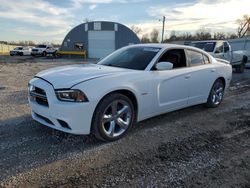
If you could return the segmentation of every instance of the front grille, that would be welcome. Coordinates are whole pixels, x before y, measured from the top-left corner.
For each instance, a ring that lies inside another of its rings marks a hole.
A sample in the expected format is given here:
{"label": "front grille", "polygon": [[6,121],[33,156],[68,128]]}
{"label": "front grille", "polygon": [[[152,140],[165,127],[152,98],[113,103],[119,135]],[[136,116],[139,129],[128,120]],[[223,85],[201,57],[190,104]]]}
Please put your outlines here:
{"label": "front grille", "polygon": [[35,88],[31,91],[30,92],[31,100],[36,102],[41,105],[48,107],[49,106],[47,98],[46,93],[43,89],[37,87],[33,87]]}

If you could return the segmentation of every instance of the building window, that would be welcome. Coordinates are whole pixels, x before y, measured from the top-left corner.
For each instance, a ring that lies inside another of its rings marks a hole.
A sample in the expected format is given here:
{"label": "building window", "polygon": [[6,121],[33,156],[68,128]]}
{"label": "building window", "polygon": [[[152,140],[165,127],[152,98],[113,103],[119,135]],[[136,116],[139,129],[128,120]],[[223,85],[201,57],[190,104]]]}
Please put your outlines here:
{"label": "building window", "polygon": [[101,30],[101,23],[99,22],[95,22],[94,25],[94,30]]}
{"label": "building window", "polygon": [[85,27],[85,32],[89,31],[88,30],[88,24],[86,22]]}

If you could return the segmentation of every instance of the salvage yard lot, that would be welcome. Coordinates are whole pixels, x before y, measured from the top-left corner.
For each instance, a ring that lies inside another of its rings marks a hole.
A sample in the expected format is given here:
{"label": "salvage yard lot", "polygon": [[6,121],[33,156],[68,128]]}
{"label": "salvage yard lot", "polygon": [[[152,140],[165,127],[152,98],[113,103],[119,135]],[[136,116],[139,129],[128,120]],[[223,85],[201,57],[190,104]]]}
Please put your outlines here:
{"label": "salvage yard lot", "polygon": [[75,136],[53,130],[37,123],[31,119],[29,107],[27,101],[27,82],[39,71],[55,66],[79,63],[88,63],[81,60],[54,59],[21,57],[10,58],[6,57],[0,57],[0,180],[0,186],[34,187],[32,186],[54,187],[58,186],[65,187],[74,186],[85,187],[89,186],[106,187],[131,187],[135,186],[146,187],[175,187],[182,186],[207,187],[250,187],[250,69],[243,74],[233,74],[233,80],[222,104],[217,109],[208,109],[200,105],[159,116],[142,122],[136,125],[124,139],[111,143],[101,143],[91,136]]}

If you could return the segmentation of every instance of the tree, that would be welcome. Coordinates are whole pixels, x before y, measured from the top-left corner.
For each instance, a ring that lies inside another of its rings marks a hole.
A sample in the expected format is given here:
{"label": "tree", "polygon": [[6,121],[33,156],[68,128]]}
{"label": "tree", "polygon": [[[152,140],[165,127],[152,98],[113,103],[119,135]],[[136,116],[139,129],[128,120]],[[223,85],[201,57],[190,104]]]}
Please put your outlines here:
{"label": "tree", "polygon": [[93,22],[91,21],[94,21],[88,18],[84,18],[83,21],[83,23]]}
{"label": "tree", "polygon": [[222,32],[218,32],[217,34],[215,31],[213,38],[216,40],[221,40],[226,39],[226,34]]}
{"label": "tree", "polygon": [[136,35],[137,35],[141,33],[142,31],[142,29],[140,27],[133,25],[132,24],[131,29]]}
{"label": "tree", "polygon": [[238,25],[238,29],[237,33],[238,31],[238,36],[239,38],[244,37],[247,33],[248,32],[250,31],[250,16],[246,15],[244,15],[242,19],[238,19],[237,22],[239,26]]}
{"label": "tree", "polygon": [[237,33],[227,33],[226,38],[227,39],[234,39],[238,38]]}
{"label": "tree", "polygon": [[177,40],[176,32],[175,31],[171,31],[169,40],[172,41]]}
{"label": "tree", "polygon": [[155,29],[154,28],[150,34],[152,44],[153,43],[159,43],[158,39],[159,33],[159,31]]}
{"label": "tree", "polygon": [[198,40],[210,40],[212,37],[209,31],[210,30],[208,30],[205,28],[200,28],[196,33],[195,37],[197,41]]}
{"label": "tree", "polygon": [[150,38],[149,40],[148,34],[144,34],[141,39],[141,42],[144,43],[150,43]]}

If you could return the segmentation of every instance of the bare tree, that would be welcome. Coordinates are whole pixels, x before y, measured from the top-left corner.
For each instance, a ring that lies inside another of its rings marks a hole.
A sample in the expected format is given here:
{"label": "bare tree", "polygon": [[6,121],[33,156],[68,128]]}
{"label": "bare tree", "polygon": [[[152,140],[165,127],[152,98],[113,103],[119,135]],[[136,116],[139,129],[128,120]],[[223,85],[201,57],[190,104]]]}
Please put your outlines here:
{"label": "bare tree", "polygon": [[155,29],[154,28],[150,34],[152,44],[153,43],[159,43],[158,37],[159,35],[159,31]]}
{"label": "bare tree", "polygon": [[140,27],[133,25],[132,24],[131,29],[136,35],[137,35],[141,33],[142,31],[142,29]]}
{"label": "bare tree", "polygon": [[238,37],[237,33],[227,33],[226,35],[226,39],[234,39],[238,38]]}
{"label": "bare tree", "polygon": [[217,40],[221,40],[226,39],[226,34],[222,32],[216,32],[218,33],[215,32],[213,36],[214,39]]}
{"label": "bare tree", "polygon": [[93,22],[91,21],[94,21],[88,18],[84,18],[83,21],[83,23]]}
{"label": "bare tree", "polygon": [[249,33],[250,29],[250,16],[246,15],[244,15],[242,19],[238,19],[237,22],[239,26],[238,27],[238,37],[240,38],[245,36],[248,31]]}
{"label": "bare tree", "polygon": [[209,31],[210,30],[208,30],[205,28],[200,28],[196,33],[195,38],[198,40],[210,40],[212,37]]}
{"label": "bare tree", "polygon": [[141,39],[141,42],[144,43],[150,43],[150,38],[149,40],[148,34],[144,34]]}
{"label": "bare tree", "polygon": [[172,30],[174,31],[171,31],[169,40],[172,41],[177,40],[176,31]]}
{"label": "bare tree", "polygon": [[26,46],[35,46],[35,42],[34,42],[30,40],[25,40],[27,41],[11,41],[7,43],[10,44],[15,45]]}

